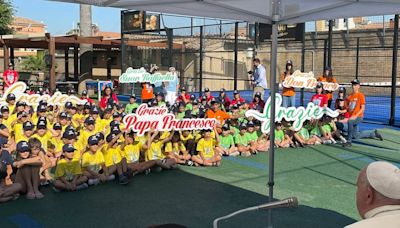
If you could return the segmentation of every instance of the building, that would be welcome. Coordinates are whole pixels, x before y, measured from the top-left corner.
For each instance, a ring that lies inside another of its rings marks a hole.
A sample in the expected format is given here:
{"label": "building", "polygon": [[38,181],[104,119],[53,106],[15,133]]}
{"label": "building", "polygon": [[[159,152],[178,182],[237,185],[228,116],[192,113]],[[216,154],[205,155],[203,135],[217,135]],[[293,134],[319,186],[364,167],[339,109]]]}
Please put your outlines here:
{"label": "building", "polygon": [[[353,18],[349,18],[345,19],[341,18],[343,19],[336,19],[334,20],[333,29],[334,31],[338,31],[343,30],[352,29],[356,28],[356,24]],[[329,29],[329,21],[325,20],[321,20],[323,21],[316,21],[316,31],[328,31]],[[364,20],[357,18],[356,21],[361,22]]]}
{"label": "building", "polygon": [[42,22],[35,21],[35,20],[23,17],[17,17],[19,16],[15,17],[14,16],[14,20],[11,26],[11,27],[15,32],[15,34],[20,35],[38,34],[42,34],[46,33],[46,25]]}

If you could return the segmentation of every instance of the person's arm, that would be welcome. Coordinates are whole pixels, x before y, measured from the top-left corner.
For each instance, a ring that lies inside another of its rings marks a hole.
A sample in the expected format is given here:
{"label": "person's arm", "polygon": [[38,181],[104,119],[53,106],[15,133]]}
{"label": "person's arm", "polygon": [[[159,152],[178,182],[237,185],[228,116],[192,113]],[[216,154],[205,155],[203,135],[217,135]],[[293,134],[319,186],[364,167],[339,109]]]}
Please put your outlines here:
{"label": "person's arm", "polygon": [[18,161],[15,161],[13,164],[14,167],[19,168],[25,165],[40,166],[44,163],[43,162],[39,156],[31,158],[29,158]]}
{"label": "person's arm", "polygon": [[146,143],[146,147],[148,147],[145,149],[149,149],[151,147],[151,143],[155,140],[154,139],[157,135],[158,133],[159,135],[159,131],[154,131],[152,135],[151,133],[153,132],[150,132],[150,136],[147,141]]}
{"label": "person's arm", "polygon": [[0,135],[1,135],[8,138],[9,136],[10,138],[10,134],[8,129],[6,128],[2,129],[0,129]]}
{"label": "person's arm", "polygon": [[117,141],[120,137],[122,134],[122,132],[120,132],[117,136],[108,143],[107,148],[108,149],[109,149],[113,146],[116,141],[117,143]]}
{"label": "person's arm", "polygon": [[219,134],[217,130],[216,125],[214,125],[213,131],[214,129],[215,138],[217,145],[220,143],[220,139]]}
{"label": "person's arm", "polygon": [[10,85],[7,79],[6,75],[7,75],[9,70],[6,70],[3,74],[3,80],[6,84],[8,88]]}
{"label": "person's arm", "polygon": [[113,99],[116,103],[117,104],[119,104],[119,102],[118,98],[114,92],[112,95]]}
{"label": "person's arm", "polygon": [[48,129],[52,135],[53,137],[57,137],[60,136],[59,133],[52,128],[48,128]]}
{"label": "person's arm", "polygon": [[169,137],[166,138],[162,140],[163,145],[164,144],[172,140],[173,136],[175,131],[174,130],[170,133]]}

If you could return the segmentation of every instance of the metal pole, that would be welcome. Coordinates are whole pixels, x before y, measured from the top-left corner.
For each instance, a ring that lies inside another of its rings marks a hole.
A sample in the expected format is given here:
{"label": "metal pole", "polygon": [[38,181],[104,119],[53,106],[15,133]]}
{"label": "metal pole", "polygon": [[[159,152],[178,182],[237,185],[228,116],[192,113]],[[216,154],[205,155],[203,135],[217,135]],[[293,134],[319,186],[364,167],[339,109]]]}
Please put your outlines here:
{"label": "metal pole", "polygon": [[191,31],[190,29],[191,33],[191,38],[193,35],[193,28],[194,22],[193,21],[193,17],[191,17],[191,27],[190,25]]}
{"label": "metal pole", "polygon": [[328,62],[327,66],[330,66],[331,68],[332,59],[331,61],[332,57],[332,34],[333,24],[333,20],[329,20],[329,26],[328,41],[329,39],[328,46]]}
{"label": "metal pole", "polygon": [[200,26],[200,45],[199,52],[200,50],[199,57],[199,92],[201,95],[202,90],[203,76],[203,39],[204,27],[202,26]]}
{"label": "metal pole", "polygon": [[[271,94],[270,96],[271,100],[270,105],[271,103],[270,118],[270,137],[269,160],[269,181],[268,179],[269,194],[268,201],[271,202],[273,201],[274,174],[274,164],[275,142],[274,144],[275,138],[275,112],[276,112],[275,108],[276,104],[275,105],[276,99],[276,78],[277,58],[278,36],[278,31],[279,11],[280,0],[273,0],[271,1],[273,12],[272,32],[271,41],[272,39],[271,48],[271,54],[270,59],[271,63],[270,72],[270,82],[271,86],[270,90]],[[271,208],[268,212],[268,227],[271,228],[273,227],[272,222],[272,211]]]}
{"label": "metal pole", "polygon": [[238,30],[239,24],[237,21],[235,24],[235,35],[234,52],[234,90],[237,90],[238,71]]}
{"label": "metal pole", "polygon": [[357,37],[357,43],[356,58],[356,79],[360,78],[359,77],[359,49],[360,49],[359,45],[360,37]]}
{"label": "metal pole", "polygon": [[173,64],[173,29],[167,28],[169,29],[166,29],[167,36],[168,42],[168,57],[169,55],[168,64],[170,68]]}
{"label": "metal pole", "polygon": [[[305,72],[305,39],[304,35],[305,37],[305,32],[303,32],[303,39],[302,46],[301,63],[301,72]],[[300,105],[303,106],[304,106],[304,88],[301,88]]]}
{"label": "metal pole", "polygon": [[326,38],[324,41],[324,59],[322,68],[322,72],[327,65],[327,52],[328,46],[327,48],[328,44],[328,40]]}
{"label": "metal pole", "polygon": [[64,54],[64,60],[65,76],[65,80],[68,81],[70,80],[69,73],[69,47],[67,47],[66,49],[65,47]]}
{"label": "metal pole", "polygon": [[391,99],[391,108],[389,124],[394,125],[395,120],[395,116],[396,94],[397,74],[397,66],[398,46],[398,40],[399,20],[399,16],[397,13],[395,16],[394,26],[393,45],[392,67],[392,78]]}

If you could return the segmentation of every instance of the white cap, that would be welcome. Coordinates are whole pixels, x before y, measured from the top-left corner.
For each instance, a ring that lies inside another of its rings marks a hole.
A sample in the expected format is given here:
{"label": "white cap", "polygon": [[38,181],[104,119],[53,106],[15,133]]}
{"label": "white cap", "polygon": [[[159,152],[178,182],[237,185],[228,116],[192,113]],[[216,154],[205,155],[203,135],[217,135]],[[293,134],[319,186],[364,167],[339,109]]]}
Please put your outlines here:
{"label": "white cap", "polygon": [[388,162],[382,161],[378,161],[372,163],[367,166],[366,172],[367,178],[370,184],[376,191],[385,196],[392,199],[400,199],[400,169],[396,166]]}

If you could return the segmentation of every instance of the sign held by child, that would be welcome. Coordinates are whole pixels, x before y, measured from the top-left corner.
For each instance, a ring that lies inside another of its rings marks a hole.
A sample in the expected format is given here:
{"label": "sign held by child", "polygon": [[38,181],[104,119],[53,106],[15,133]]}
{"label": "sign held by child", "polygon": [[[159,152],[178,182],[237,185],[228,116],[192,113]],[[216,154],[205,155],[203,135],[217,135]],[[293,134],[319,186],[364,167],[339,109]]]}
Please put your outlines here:
{"label": "sign held by child", "polygon": [[162,74],[159,72],[152,74],[146,71],[144,68],[136,69],[129,67],[126,71],[126,72],[122,74],[119,78],[119,82],[122,83],[127,83],[148,82],[152,84],[154,84],[158,82],[173,81],[177,81],[177,77],[176,74],[169,72],[165,73],[167,74]]}
{"label": "sign held by child", "polygon": [[[314,74],[313,72],[303,73],[301,71],[297,70],[290,76],[286,77],[282,84],[283,87],[290,88],[298,88],[313,89],[317,86],[318,82],[316,78],[315,79]],[[334,91],[339,89],[339,83],[322,82],[324,90],[330,91]]]}
{"label": "sign held by child", "polygon": [[168,108],[164,106],[158,107],[150,107],[146,104],[142,104],[137,108],[136,113],[126,115],[123,120],[127,131],[131,130],[135,132],[140,136],[152,129],[160,131],[170,131],[175,130],[179,131],[184,130],[194,130],[213,129],[216,124],[217,124],[217,120],[213,118],[190,118],[176,119],[174,115],[168,112]]}
{"label": "sign held by child", "polygon": [[[332,117],[337,117],[340,113],[329,108],[324,108],[316,105],[310,102],[306,107],[289,107],[287,108],[281,107],[282,101],[282,97],[280,94],[276,94],[276,113],[275,120],[278,122],[284,119],[287,121],[293,121],[292,127],[294,131],[298,131],[302,128],[303,124],[306,120],[319,119],[324,115]],[[270,116],[271,102],[271,98],[269,98],[265,105],[264,109],[262,113],[256,110],[248,110],[245,114],[246,117],[253,117],[258,120],[262,122],[261,131],[264,133],[268,134],[270,130]]]}

